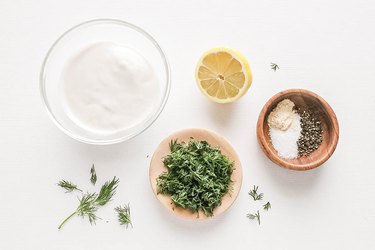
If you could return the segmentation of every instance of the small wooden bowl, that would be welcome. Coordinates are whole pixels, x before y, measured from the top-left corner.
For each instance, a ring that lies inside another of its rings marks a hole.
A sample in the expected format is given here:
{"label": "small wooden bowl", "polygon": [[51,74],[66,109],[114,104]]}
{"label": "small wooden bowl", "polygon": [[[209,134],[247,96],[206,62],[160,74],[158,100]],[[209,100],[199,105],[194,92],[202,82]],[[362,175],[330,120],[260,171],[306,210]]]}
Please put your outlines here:
{"label": "small wooden bowl", "polygon": [[[321,165],[328,160],[335,150],[339,137],[339,125],[335,113],[326,101],[316,94],[310,91],[301,89],[291,89],[289,90],[283,91],[273,96],[265,105],[261,111],[258,119],[257,128],[257,136],[259,144],[268,158],[278,165],[287,169],[300,170],[307,170],[315,168]],[[278,103],[285,99],[289,99],[295,103],[296,107],[305,110],[309,109],[316,114],[319,119],[321,120],[323,132],[323,141],[319,148],[309,155],[290,160],[280,157],[272,144],[269,134],[269,127],[267,121],[269,113],[276,107]]]}
{"label": "small wooden bowl", "polygon": [[163,163],[163,158],[170,153],[169,142],[176,139],[180,142],[184,141],[187,142],[193,138],[198,141],[206,141],[211,145],[215,147],[220,147],[222,154],[226,155],[230,160],[234,161],[234,166],[235,168],[232,174],[231,178],[233,182],[233,189],[223,197],[222,204],[213,210],[213,215],[216,216],[222,213],[230,207],[237,197],[241,187],[242,181],[242,170],[240,160],[234,149],[226,139],[218,134],[208,130],[202,129],[193,129],[185,129],[174,133],[170,135],[161,142],[155,151],[151,160],[149,174],[151,184],[153,191],[157,198],[162,204],[165,207],[172,213],[180,217],[187,219],[201,220],[209,218],[204,213],[200,211],[199,214],[190,212],[189,210],[177,207],[173,204],[169,196],[160,194],[157,194],[157,182],[156,180],[159,175],[166,171],[166,169]]}

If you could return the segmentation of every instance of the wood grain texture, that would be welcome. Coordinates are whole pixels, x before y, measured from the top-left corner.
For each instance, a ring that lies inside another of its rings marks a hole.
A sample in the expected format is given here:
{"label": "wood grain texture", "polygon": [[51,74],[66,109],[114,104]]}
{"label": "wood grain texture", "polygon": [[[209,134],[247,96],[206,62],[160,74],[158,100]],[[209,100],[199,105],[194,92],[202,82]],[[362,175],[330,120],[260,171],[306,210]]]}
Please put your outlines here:
{"label": "wood grain texture", "polygon": [[176,207],[172,202],[169,196],[160,194],[157,194],[157,182],[156,180],[159,175],[166,171],[166,169],[163,163],[162,159],[170,153],[169,144],[171,140],[188,141],[192,139],[200,141],[207,141],[210,145],[220,148],[222,153],[234,162],[235,169],[232,174],[231,178],[233,182],[233,190],[223,197],[221,206],[216,208],[213,213],[215,217],[227,210],[234,202],[240,190],[242,182],[242,169],[239,157],[228,141],[223,137],[218,134],[208,130],[191,128],[192,129],[185,129],[174,133],[165,138],[159,145],[155,151],[151,160],[149,174],[151,185],[154,193],[163,206],[167,208],[172,213],[180,217],[187,219],[201,220],[209,218],[203,212],[195,213],[194,214],[187,210],[180,207]]}
{"label": "wood grain texture", "polygon": [[[302,89],[291,89],[280,92],[272,97],[264,106],[260,113],[257,124],[257,136],[259,144],[268,158],[278,165],[285,168],[295,170],[307,170],[315,168],[327,161],[334,152],[338,142],[339,136],[339,125],[335,113],[326,101],[318,95],[310,91]],[[269,133],[269,127],[267,122],[267,118],[270,112],[275,108],[278,103],[285,99],[289,99],[295,103],[296,107],[305,110],[309,109],[311,111],[321,120],[323,132],[323,141],[319,148],[309,155],[297,158],[298,159],[285,159],[279,156],[277,152],[272,145],[271,139]]]}

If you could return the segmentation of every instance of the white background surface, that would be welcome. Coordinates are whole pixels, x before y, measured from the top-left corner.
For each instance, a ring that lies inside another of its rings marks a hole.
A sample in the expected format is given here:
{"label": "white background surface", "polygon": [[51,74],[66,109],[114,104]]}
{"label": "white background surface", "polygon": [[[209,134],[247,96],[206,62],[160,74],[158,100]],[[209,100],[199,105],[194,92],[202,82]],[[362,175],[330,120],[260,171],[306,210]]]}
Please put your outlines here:
{"label": "white background surface", "polygon": [[[375,53],[375,2],[371,0],[333,0],[303,1],[299,0],[223,1],[164,1],[88,0],[40,1],[0,0],[0,249],[166,249],[375,249],[375,167],[374,163]],[[43,58],[49,47],[60,34],[72,26],[90,19],[103,17],[123,19],[142,27],[157,39],[168,56],[172,70],[173,84],[169,100],[162,114],[152,127],[141,135],[125,143],[106,147],[85,145],[72,140],[58,130],[49,119],[39,96],[38,76]],[[151,191],[148,178],[149,159],[160,140],[171,132],[186,127],[200,127],[215,130],[229,139],[241,157],[244,176],[242,189],[236,202],[224,215],[205,222],[189,222],[173,217],[158,203]],[[308,172],[298,172],[282,169],[270,162],[258,147],[255,130],[258,115],[263,105],[273,94],[289,88],[305,88],[316,92],[329,102],[337,114],[340,125],[340,140],[336,152],[323,167]],[[194,73],[195,64],[202,52],[210,48],[222,45],[238,49],[248,58],[254,75],[253,85],[246,96],[234,104],[220,105],[209,102],[195,86]],[[75,194],[66,194],[55,185],[63,177],[90,189],[89,170],[92,163],[96,164],[99,185],[115,175],[122,179],[115,200],[97,213],[104,219],[93,226],[80,218],[71,219],[61,231],[56,230],[59,222],[73,211],[77,205]],[[248,197],[247,192],[253,184],[259,185],[273,209],[263,214],[261,226],[245,217],[246,213],[254,211],[260,206]],[[127,230],[118,225],[113,207],[127,202],[131,204],[134,228]],[[279,63],[280,71],[270,71],[269,62]]]}

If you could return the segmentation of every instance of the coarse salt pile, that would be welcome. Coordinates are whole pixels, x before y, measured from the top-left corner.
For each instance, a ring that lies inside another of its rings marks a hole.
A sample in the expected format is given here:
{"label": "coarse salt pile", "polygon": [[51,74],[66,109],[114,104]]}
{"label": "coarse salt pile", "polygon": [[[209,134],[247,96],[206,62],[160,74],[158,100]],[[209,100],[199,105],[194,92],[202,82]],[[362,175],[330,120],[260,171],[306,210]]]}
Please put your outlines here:
{"label": "coarse salt pile", "polygon": [[298,147],[297,142],[301,134],[301,130],[302,130],[300,122],[301,118],[300,116],[294,109],[295,104],[289,99],[285,99],[279,103],[271,112],[268,117],[269,133],[273,146],[277,152],[279,156],[285,159],[294,159],[298,157]]}

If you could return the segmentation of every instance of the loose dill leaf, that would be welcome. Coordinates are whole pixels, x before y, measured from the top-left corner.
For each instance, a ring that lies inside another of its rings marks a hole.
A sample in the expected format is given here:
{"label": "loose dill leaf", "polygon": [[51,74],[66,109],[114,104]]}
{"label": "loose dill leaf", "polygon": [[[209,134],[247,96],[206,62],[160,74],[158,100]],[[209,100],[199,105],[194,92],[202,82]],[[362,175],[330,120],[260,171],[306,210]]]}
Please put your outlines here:
{"label": "loose dill leaf", "polygon": [[263,209],[268,211],[271,207],[271,206],[270,202],[267,202],[267,203],[263,205]]}
{"label": "loose dill leaf", "polygon": [[164,166],[168,170],[157,177],[157,190],[158,194],[162,194],[169,195],[175,206],[181,207],[191,211],[193,213],[197,213],[201,211],[207,216],[212,216],[215,208],[220,205],[223,196],[231,190],[232,186],[231,176],[234,169],[234,163],[223,154],[219,148],[214,148],[205,141],[196,141],[192,139],[188,142],[177,142],[177,140],[172,140],[169,145],[172,152],[163,159]]}
{"label": "loose dill leaf", "polygon": [[260,214],[258,209],[257,213],[252,214],[250,213],[246,215],[248,219],[249,218],[251,220],[257,219],[259,226],[260,224]]}
{"label": "loose dill leaf", "polygon": [[67,193],[68,192],[73,192],[71,191],[77,190],[82,192],[82,190],[76,187],[78,186],[69,181],[64,180],[60,180],[57,185],[65,189]]}
{"label": "loose dill leaf", "polygon": [[250,190],[248,194],[253,197],[254,201],[261,200],[263,199],[263,193],[258,194],[257,192],[258,190],[258,186],[256,186],[254,185],[252,190]]}
{"label": "loose dill leaf", "polygon": [[102,206],[104,205],[111,200],[111,199],[116,192],[117,187],[119,182],[119,180],[116,176],[111,180],[113,181],[107,181],[101,188],[99,194],[94,202],[100,206]]}
{"label": "loose dill leaf", "polygon": [[84,195],[79,199],[80,204],[76,210],[77,214],[78,215],[83,217],[87,216],[89,218],[90,224],[95,224],[96,219],[98,219],[98,218],[95,214],[98,208],[95,203],[95,201],[97,198],[97,194],[95,193],[88,193]]}
{"label": "loose dill leaf", "polygon": [[79,198],[79,205],[76,210],[63,221],[58,227],[58,229],[61,229],[64,224],[71,218],[75,215],[78,215],[82,217],[88,217],[90,224],[95,224],[95,221],[99,218],[94,214],[97,210],[97,206],[95,205],[95,201],[97,197],[97,193],[85,193],[87,194],[83,194],[81,198]]}
{"label": "loose dill leaf", "polygon": [[270,65],[272,70],[277,71],[275,70],[279,69],[279,66],[276,64],[271,62],[271,64]]}
{"label": "loose dill leaf", "polygon": [[118,216],[118,220],[120,224],[121,225],[125,225],[127,229],[129,225],[132,227],[133,227],[131,220],[130,207],[130,205],[128,204],[122,207],[120,206],[116,207],[115,210],[117,212]]}
{"label": "loose dill leaf", "polygon": [[97,177],[94,165],[93,163],[91,170],[90,168],[91,177],[90,180],[93,185],[95,186],[97,179]]}

